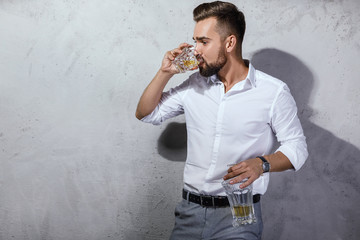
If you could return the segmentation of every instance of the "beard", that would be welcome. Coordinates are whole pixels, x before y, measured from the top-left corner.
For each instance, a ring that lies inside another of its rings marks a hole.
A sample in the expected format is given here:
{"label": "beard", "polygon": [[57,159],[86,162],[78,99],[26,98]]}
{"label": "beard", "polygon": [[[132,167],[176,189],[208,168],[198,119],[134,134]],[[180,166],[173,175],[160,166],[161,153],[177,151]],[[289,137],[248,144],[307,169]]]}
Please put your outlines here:
{"label": "beard", "polygon": [[213,75],[218,73],[223,67],[226,63],[227,62],[227,58],[224,52],[225,51],[219,51],[218,57],[215,63],[211,63],[209,64],[204,60],[202,58],[204,66],[199,66],[199,71],[201,75],[205,77],[209,77]]}

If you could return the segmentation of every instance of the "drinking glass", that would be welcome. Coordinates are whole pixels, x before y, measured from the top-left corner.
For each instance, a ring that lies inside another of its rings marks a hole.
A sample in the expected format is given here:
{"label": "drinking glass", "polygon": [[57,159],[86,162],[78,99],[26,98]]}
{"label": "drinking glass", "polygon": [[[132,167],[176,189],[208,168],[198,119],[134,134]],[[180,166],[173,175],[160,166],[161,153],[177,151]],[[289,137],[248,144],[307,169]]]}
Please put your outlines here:
{"label": "drinking glass", "polygon": [[240,189],[240,185],[248,180],[246,179],[238,183],[232,184],[228,183],[233,179],[229,179],[222,182],[222,186],[224,187],[227,197],[229,201],[232,213],[233,219],[233,227],[237,227],[248,224],[256,223],[256,219],[254,211],[253,203],[252,184],[245,188]]}
{"label": "drinking glass", "polygon": [[199,63],[199,62],[196,57],[194,52],[195,48],[193,47],[187,47],[182,49],[182,53],[177,56],[173,61],[172,63],[173,63],[179,72],[183,73],[187,71],[194,70],[196,69]]}

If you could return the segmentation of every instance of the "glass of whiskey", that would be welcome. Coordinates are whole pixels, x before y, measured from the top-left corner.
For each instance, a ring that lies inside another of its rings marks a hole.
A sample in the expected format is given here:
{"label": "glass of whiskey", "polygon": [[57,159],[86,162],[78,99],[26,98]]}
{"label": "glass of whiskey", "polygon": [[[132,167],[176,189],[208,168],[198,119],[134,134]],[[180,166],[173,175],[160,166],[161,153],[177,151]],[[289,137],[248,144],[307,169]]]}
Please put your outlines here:
{"label": "glass of whiskey", "polygon": [[197,69],[199,62],[196,57],[194,52],[195,48],[193,47],[187,47],[182,49],[182,53],[177,56],[172,62],[180,73],[184,73],[184,72],[193,70]]}
{"label": "glass of whiskey", "polygon": [[249,224],[256,223],[256,219],[254,211],[253,202],[252,185],[242,189],[240,189],[240,185],[248,180],[245,179],[239,183],[232,184],[228,183],[233,179],[229,179],[221,183],[224,188],[229,202],[233,217],[233,227],[240,227],[241,225],[245,225]]}

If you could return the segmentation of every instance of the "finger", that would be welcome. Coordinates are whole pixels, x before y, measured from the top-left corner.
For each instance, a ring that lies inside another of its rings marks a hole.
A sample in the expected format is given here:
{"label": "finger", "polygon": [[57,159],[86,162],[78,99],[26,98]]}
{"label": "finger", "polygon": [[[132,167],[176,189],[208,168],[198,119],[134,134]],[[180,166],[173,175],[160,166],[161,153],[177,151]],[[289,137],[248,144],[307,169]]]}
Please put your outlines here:
{"label": "finger", "polygon": [[239,183],[245,179],[248,178],[245,174],[240,174],[242,175],[239,175],[231,179],[232,180],[228,183],[233,184]]}
{"label": "finger", "polygon": [[166,55],[167,56],[165,57],[171,61],[172,61],[176,58],[175,57],[171,51],[168,51],[170,52]]}
{"label": "finger", "polygon": [[245,167],[245,166],[244,162],[242,162],[240,163],[235,165],[231,167],[232,171],[234,171]]}
{"label": "finger", "polygon": [[[245,188],[252,184],[256,179],[255,177],[248,177],[248,180],[242,184],[240,186],[241,189]],[[246,178],[245,176],[244,180]]]}
{"label": "finger", "polygon": [[[237,176],[245,173],[246,171],[246,169],[242,168],[240,169],[238,169],[234,171],[230,172],[223,177],[224,179],[225,180],[233,178]],[[238,182],[237,180],[236,182]]]}
{"label": "finger", "polygon": [[182,43],[179,45],[179,49],[181,49],[181,50],[186,47],[190,47],[194,46],[187,43]]}
{"label": "finger", "polygon": [[166,58],[170,60],[171,61],[173,61],[178,54],[181,53],[181,50],[177,49],[173,49],[173,50],[167,52],[166,54]]}
{"label": "finger", "polygon": [[231,166],[228,170],[228,173],[233,172],[240,169],[244,167],[244,165],[241,161],[241,163]]}
{"label": "finger", "polygon": [[171,56],[175,57],[181,53],[182,53],[182,50],[181,50],[177,48],[176,48],[172,50],[171,49],[170,54]]}

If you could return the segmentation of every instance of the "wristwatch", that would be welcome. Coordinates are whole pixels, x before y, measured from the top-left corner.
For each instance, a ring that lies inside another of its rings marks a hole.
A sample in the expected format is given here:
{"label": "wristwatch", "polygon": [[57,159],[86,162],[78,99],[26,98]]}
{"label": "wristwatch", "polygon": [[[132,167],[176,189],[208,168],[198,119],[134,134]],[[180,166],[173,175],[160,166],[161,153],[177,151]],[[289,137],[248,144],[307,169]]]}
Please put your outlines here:
{"label": "wristwatch", "polygon": [[263,170],[263,173],[269,172],[270,170],[270,163],[262,156],[257,156],[257,158],[261,159],[263,162],[262,166]]}

